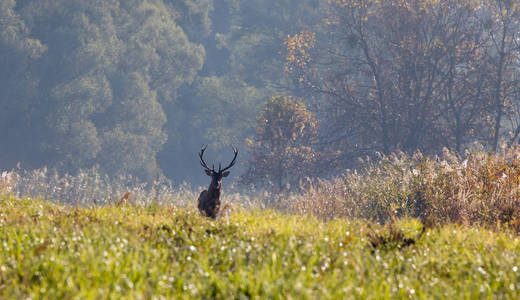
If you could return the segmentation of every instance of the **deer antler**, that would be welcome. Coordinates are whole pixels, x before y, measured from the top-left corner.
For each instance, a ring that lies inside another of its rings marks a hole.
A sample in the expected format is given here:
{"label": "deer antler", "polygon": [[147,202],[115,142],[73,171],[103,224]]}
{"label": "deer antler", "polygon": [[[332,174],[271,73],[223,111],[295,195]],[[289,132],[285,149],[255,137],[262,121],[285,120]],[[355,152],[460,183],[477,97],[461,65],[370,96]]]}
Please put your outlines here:
{"label": "deer antler", "polygon": [[206,145],[202,147],[200,153],[198,154],[200,159],[200,162],[201,166],[207,170],[212,171],[214,171],[214,168],[209,168],[203,158],[203,154],[207,147],[207,145]]}
{"label": "deer antler", "polygon": [[221,167],[219,163],[219,172],[223,172],[227,170],[233,166],[236,162],[236,159],[238,154],[238,150],[235,146],[231,146],[233,150],[234,153],[234,157],[231,162],[228,166],[221,170]]}

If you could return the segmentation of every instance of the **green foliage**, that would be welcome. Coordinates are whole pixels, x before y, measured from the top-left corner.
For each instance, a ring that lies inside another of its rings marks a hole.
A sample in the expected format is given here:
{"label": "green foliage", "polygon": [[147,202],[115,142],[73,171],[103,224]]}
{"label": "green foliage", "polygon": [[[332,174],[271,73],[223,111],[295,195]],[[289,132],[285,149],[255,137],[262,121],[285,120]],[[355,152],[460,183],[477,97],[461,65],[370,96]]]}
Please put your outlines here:
{"label": "green foliage", "polygon": [[[0,164],[4,165],[9,164],[13,166],[23,157],[24,161],[31,167],[38,159],[34,153],[35,144],[42,143],[42,137],[48,136],[43,131],[47,129],[43,122],[43,117],[37,105],[40,101],[37,88],[39,80],[38,76],[32,72],[35,60],[40,58],[49,48],[31,35],[29,24],[17,10],[16,2],[12,0],[0,1],[0,108],[0,125],[3,129],[0,133],[0,138],[3,142],[0,148]],[[50,157],[51,153],[44,153]]]}
{"label": "green foliage", "polygon": [[200,167],[194,154],[199,150],[202,144],[209,144],[216,153],[221,153],[214,159],[226,161],[227,157],[222,157],[229,153],[229,146],[233,144],[242,149],[243,141],[254,132],[255,118],[257,109],[267,96],[264,89],[258,88],[245,84],[241,79],[225,76],[198,77],[190,88],[189,96],[180,97],[178,101],[165,106],[170,115],[166,127],[169,137],[161,157],[161,161],[168,161],[164,168],[166,174],[172,177],[177,181],[193,181],[207,176],[201,177]]}
{"label": "green foliage", "polygon": [[[279,54],[283,40],[286,35],[311,24],[317,20],[317,0],[298,1],[290,0],[245,1],[215,0],[210,15],[213,28],[210,35],[199,34],[194,40],[203,40],[207,56],[203,69],[193,84],[182,90],[178,102],[168,106],[166,110],[169,117],[166,127],[169,134],[169,139],[160,156],[160,160],[167,175],[179,181],[189,179],[201,178],[194,171],[197,167],[196,161],[186,160],[186,153],[192,153],[200,148],[201,144],[211,144],[216,149],[228,149],[229,144],[235,144],[241,149],[245,147],[245,139],[253,135],[255,117],[268,97],[276,92],[294,88],[291,78],[283,72],[283,62]],[[190,4],[181,3],[198,3],[197,8],[206,7],[206,1],[183,1],[173,1],[173,7],[182,7],[182,12],[189,11]],[[181,25],[189,23],[193,24],[192,20],[185,22],[192,15],[184,13],[179,21]],[[199,23],[200,14],[196,13],[195,22]]]}
{"label": "green foliage", "polygon": [[24,21],[15,9],[16,4],[16,0],[5,0],[0,3],[0,43],[4,46],[10,47],[21,52],[20,54],[25,55],[33,59],[38,58],[47,50],[46,46],[42,45],[41,41],[30,37],[30,33],[28,28]]}
{"label": "green foliage", "polygon": [[281,52],[284,39],[287,35],[318,23],[319,19],[318,1],[312,0],[299,1],[291,0],[225,0],[231,11],[231,27],[229,32],[225,34],[225,42],[220,45],[229,51],[230,67],[233,73],[252,85],[273,87],[279,89],[294,89],[292,82],[288,76],[283,72],[283,60],[281,56],[272,54]]}
{"label": "green foliage", "polygon": [[[33,95],[20,92],[13,95],[2,93],[2,102],[14,107],[9,113],[25,114],[31,123],[26,131],[35,131],[37,138],[26,142],[30,144],[35,156],[40,156],[38,164],[57,167],[61,170],[74,172],[100,163],[103,172],[113,175],[131,173],[147,181],[153,180],[158,172],[155,160],[156,154],[166,141],[167,135],[163,127],[167,120],[162,105],[176,99],[181,86],[192,81],[202,66],[205,54],[203,47],[190,42],[182,28],[178,26],[174,9],[161,1],[79,1],[55,1],[51,2],[25,1],[16,6],[14,1],[2,2],[6,9],[1,11],[13,24],[2,30],[13,33],[4,42],[12,47],[42,45],[38,55],[29,55],[33,60],[25,66],[18,63],[19,72],[12,72],[7,68],[2,68],[0,76],[6,79],[5,83],[15,82],[25,76]],[[9,153],[20,146],[20,142],[8,135],[7,141],[12,143],[5,152]],[[19,103],[27,104],[27,108],[16,104],[16,97],[23,98]],[[29,156],[17,155],[17,160],[28,160]],[[25,112],[30,109],[36,111],[32,116]],[[23,18],[15,13],[24,11]],[[15,129],[25,128],[15,123]],[[37,125],[43,133],[33,129]],[[47,151],[54,155],[42,155]],[[26,50],[32,53],[38,50]]]}
{"label": "green foliage", "polygon": [[170,205],[158,206],[110,206],[90,208],[65,207],[34,199],[19,199],[0,196],[0,285],[0,298],[148,298],[161,297],[181,299],[196,298],[228,299],[233,298],[255,298],[342,299],[351,297],[384,299],[407,298],[518,298],[520,286],[520,241],[511,234],[452,225],[428,230],[421,236],[422,224],[413,220],[402,220],[393,226],[407,238],[416,240],[415,244],[405,247],[393,246],[374,248],[368,242],[370,236],[392,236],[388,228],[343,219],[325,223],[310,217],[284,215],[270,211],[234,212],[226,219],[212,221],[197,215],[192,209],[180,209]]}
{"label": "green foliage", "polygon": [[322,161],[325,157],[315,148],[318,137],[319,122],[311,111],[309,111],[303,101],[289,96],[272,96],[257,118],[257,125],[255,139],[248,141],[250,154],[249,167],[241,179],[243,184],[255,184],[260,186],[271,185],[278,191],[284,190],[287,186],[298,187],[300,182],[306,178],[318,175],[326,164]]}
{"label": "green foliage", "polygon": [[209,143],[218,148],[233,143],[243,149],[243,141],[254,132],[254,119],[262,103],[277,90],[292,88],[290,79],[283,71],[283,63],[279,53],[284,36],[317,21],[317,0],[295,1],[164,0],[152,1],[64,1],[5,0],[0,3],[0,127],[5,128],[0,134],[0,165],[12,169],[20,160],[25,168],[57,167],[61,172],[74,172],[100,164],[102,172],[117,176],[129,172],[147,181],[153,180],[158,172],[156,157],[167,175],[178,181],[193,179],[194,169],[186,157],[203,143]]}
{"label": "green foliage", "polygon": [[253,132],[254,128],[255,111],[259,109],[260,104],[266,97],[264,90],[246,85],[242,80],[226,77],[219,77],[213,76],[201,78],[197,88],[197,94],[200,99],[206,99],[207,103],[199,111],[204,117],[209,119],[209,125],[204,135],[208,140],[213,141],[213,145],[219,148],[240,142]]}
{"label": "green foliage", "polygon": [[165,0],[164,2],[171,5],[175,13],[176,21],[184,30],[191,40],[200,43],[212,32],[212,21],[210,17],[214,9],[214,0]]}

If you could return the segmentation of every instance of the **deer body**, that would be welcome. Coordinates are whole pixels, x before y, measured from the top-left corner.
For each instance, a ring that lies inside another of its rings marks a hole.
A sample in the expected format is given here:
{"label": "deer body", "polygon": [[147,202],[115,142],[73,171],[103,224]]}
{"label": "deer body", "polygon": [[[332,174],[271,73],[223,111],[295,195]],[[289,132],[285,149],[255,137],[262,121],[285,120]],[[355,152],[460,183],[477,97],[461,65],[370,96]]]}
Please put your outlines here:
{"label": "deer body", "polygon": [[234,157],[231,163],[226,167],[222,170],[220,163],[218,171],[213,168],[215,167],[209,168],[203,159],[203,154],[206,148],[204,146],[199,154],[200,162],[201,166],[205,169],[206,174],[211,177],[211,182],[207,190],[202,191],[198,199],[198,204],[197,206],[202,215],[215,219],[219,211],[221,203],[220,200],[220,196],[222,188],[222,178],[227,177],[230,172],[226,171],[235,164],[238,151],[235,147],[233,147]]}
{"label": "deer body", "polygon": [[220,207],[220,201],[221,187],[217,187],[212,180],[212,182],[207,190],[202,191],[198,199],[198,208],[201,213],[206,216],[215,219]]}

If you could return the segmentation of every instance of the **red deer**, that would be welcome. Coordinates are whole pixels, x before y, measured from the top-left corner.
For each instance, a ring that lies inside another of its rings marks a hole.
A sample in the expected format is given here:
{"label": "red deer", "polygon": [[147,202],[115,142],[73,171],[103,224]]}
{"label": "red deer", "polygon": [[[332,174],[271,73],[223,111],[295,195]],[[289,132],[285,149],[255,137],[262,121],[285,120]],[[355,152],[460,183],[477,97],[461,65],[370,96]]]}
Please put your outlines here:
{"label": "red deer", "polygon": [[202,215],[211,218],[215,219],[220,208],[220,196],[222,188],[222,178],[227,177],[230,172],[226,170],[228,170],[235,164],[238,153],[237,147],[232,146],[234,156],[231,162],[228,166],[222,169],[220,164],[217,172],[212,164],[212,169],[208,167],[203,158],[204,151],[205,151],[207,146],[203,146],[199,154],[200,162],[201,166],[205,169],[206,174],[211,177],[211,182],[207,190],[202,191],[198,199],[198,208]]}

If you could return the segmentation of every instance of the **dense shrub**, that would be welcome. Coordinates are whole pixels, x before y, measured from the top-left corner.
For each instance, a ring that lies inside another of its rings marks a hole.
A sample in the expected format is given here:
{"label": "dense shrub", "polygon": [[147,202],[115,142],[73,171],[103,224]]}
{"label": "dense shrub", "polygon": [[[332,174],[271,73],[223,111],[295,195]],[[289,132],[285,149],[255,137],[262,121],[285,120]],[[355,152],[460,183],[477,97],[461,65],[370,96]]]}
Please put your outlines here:
{"label": "dense shrub", "polygon": [[425,157],[419,152],[412,156],[401,153],[383,156],[376,162],[365,161],[361,171],[348,171],[343,176],[330,180],[319,180],[313,183],[306,192],[285,203],[287,208],[298,213],[308,213],[325,218],[350,217],[358,217],[383,223],[391,219],[406,216],[419,218],[428,223],[442,223],[451,222],[484,225],[495,225],[506,224],[519,228],[520,218],[520,147],[505,150],[502,155],[483,152],[468,153],[463,157],[445,151],[442,157]]}

